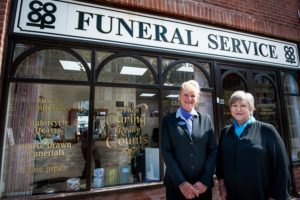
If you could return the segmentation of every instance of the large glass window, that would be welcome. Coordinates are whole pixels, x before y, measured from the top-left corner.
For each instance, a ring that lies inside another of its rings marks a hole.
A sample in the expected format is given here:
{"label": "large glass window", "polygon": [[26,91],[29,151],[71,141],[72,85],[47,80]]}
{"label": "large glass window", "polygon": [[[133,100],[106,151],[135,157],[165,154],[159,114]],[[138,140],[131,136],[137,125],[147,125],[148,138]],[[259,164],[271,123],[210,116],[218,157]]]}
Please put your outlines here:
{"label": "large glass window", "polygon": [[[177,90],[165,90],[163,93],[163,107],[164,105],[163,115],[166,115],[173,112],[177,112],[176,111],[180,105],[179,98],[178,100],[179,94],[179,89]],[[213,110],[212,97],[212,93],[210,92],[203,92],[203,90],[200,94],[200,98],[198,103],[195,107],[195,109],[199,112],[209,114],[212,120],[213,120]]]}
{"label": "large glass window", "polygon": [[[209,63],[198,63],[194,64],[186,62],[179,62],[174,60],[164,59],[163,63],[173,67],[168,70],[169,66],[165,66],[166,71],[164,71],[164,81],[165,89],[163,92],[163,115],[167,115],[168,113],[175,112],[180,105],[178,98],[179,94],[179,88],[181,84],[185,81],[191,80],[195,80],[199,83],[201,90],[199,103],[196,106],[196,110],[200,112],[209,114],[212,120],[213,117],[212,92],[204,90],[202,89],[209,89],[210,87],[209,78],[210,74],[206,71],[211,71],[206,69],[210,67]],[[169,91],[168,86],[173,87],[178,87],[178,90],[170,89]]]}
{"label": "large glass window", "polygon": [[[116,58],[112,57],[109,61],[104,61],[104,66],[100,65],[100,67],[96,70],[100,70],[100,73],[98,77],[98,81],[102,82],[121,83],[145,84],[155,84],[155,79],[149,67],[153,65],[149,61],[142,57],[136,57],[122,56]],[[154,57],[152,63],[155,63],[156,59]],[[102,55],[98,53],[100,56]]]}
{"label": "large glass window", "polygon": [[83,136],[85,133],[83,128],[88,128],[87,120],[78,114],[77,116],[71,115],[71,111],[75,109],[80,111],[80,113],[88,113],[89,91],[89,87],[79,86],[55,85],[20,83],[12,83],[10,87],[5,137],[4,159],[5,161],[3,173],[4,192],[4,196],[21,196],[62,192],[67,192],[86,190],[86,180],[82,173],[85,165],[85,161],[81,146]]}
{"label": "large glass window", "polygon": [[[300,161],[300,98],[299,85],[300,87],[299,79],[299,75],[297,76],[298,75],[293,76],[289,74],[287,74],[284,80],[284,81],[285,102],[287,114],[288,126],[291,137],[291,148],[292,160],[295,161]],[[298,82],[297,80],[296,78],[298,78]]]}
{"label": "large glass window", "polygon": [[231,113],[229,107],[229,101],[230,97],[234,91],[238,90],[242,90],[246,91],[246,86],[242,77],[237,74],[233,73],[229,73],[223,80],[223,87],[224,97],[223,101],[225,102],[220,102],[221,105],[223,105],[223,126],[227,125],[232,123],[232,118]]}
{"label": "large glass window", "polygon": [[[88,76],[90,69],[90,63],[86,64],[80,61],[74,56],[62,50],[51,49],[49,50],[41,50],[34,53],[25,58],[18,67],[13,77],[22,78],[50,79],[67,80],[88,80]],[[84,59],[89,59],[90,52],[82,51],[85,55]],[[17,45],[17,50],[23,46]]]}
{"label": "large glass window", "polygon": [[[160,123],[161,115],[174,111],[178,108],[178,95],[180,84],[185,81],[192,79],[197,80],[201,88],[201,97],[196,109],[200,112],[208,113],[213,120],[212,89],[210,74],[210,63],[192,61],[192,63],[175,60],[168,60],[168,66],[164,66],[159,58],[152,55],[141,55],[74,48],[53,48],[45,49],[35,45],[16,44],[10,69],[8,101],[3,153],[4,157],[1,183],[4,183],[1,197],[13,197],[92,190],[105,190],[109,187],[142,183],[151,183],[160,181],[163,176],[161,159],[159,153]],[[158,106],[163,103],[163,110]]]}
{"label": "large glass window", "polygon": [[93,130],[94,134],[92,147],[93,151],[92,159],[94,160],[92,177],[93,183],[93,188],[99,188],[117,185],[156,181],[160,181],[159,160],[159,154],[158,143],[159,139],[158,102],[158,92],[155,90],[130,88],[110,87],[97,87],[95,94],[95,119]]}
{"label": "large glass window", "polygon": [[169,86],[180,86],[183,81],[188,80],[194,80],[198,81],[201,88],[207,88],[209,87],[209,83],[207,78],[208,74],[206,74],[206,70],[201,69],[208,65],[207,63],[198,63],[199,67],[194,64],[186,62],[181,62],[179,63],[174,65],[171,69],[165,76],[165,78],[164,85]]}
{"label": "large glass window", "polygon": [[276,127],[278,131],[279,129],[279,123],[277,107],[276,93],[275,88],[273,84],[268,77],[261,75],[260,75],[256,77],[254,85],[255,96],[255,100],[256,110],[255,114],[257,118],[258,119],[264,122],[269,123]]}

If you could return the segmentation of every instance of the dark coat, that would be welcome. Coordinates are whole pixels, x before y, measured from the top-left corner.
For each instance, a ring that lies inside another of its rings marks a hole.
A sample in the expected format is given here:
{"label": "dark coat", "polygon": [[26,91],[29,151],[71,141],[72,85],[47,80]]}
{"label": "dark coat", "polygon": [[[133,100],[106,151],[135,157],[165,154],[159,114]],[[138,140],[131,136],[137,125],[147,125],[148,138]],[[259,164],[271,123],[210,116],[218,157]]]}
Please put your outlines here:
{"label": "dark coat", "polygon": [[[208,115],[203,115],[198,112],[199,116],[194,116],[192,132],[191,137],[185,122],[180,118],[176,118],[176,113],[173,113],[166,116],[163,121],[161,137],[161,149],[166,168],[165,178],[164,183],[165,183],[168,197],[168,191],[173,191],[173,195],[172,200],[179,199],[184,199],[184,197],[177,196],[176,192],[180,194],[179,185],[184,182],[187,181],[193,184],[198,181],[201,182],[209,188],[208,192],[212,193],[210,189],[213,185],[213,174],[214,176],[217,149],[216,140],[211,121]],[[211,194],[207,194],[208,197],[197,198],[200,199],[211,199]]]}
{"label": "dark coat", "polygon": [[289,163],[288,158],[284,144],[277,131],[272,125],[257,121],[247,127],[239,138],[236,136],[233,125],[227,127],[222,130],[218,147],[217,167],[216,174],[219,179],[224,179],[226,188],[227,188],[228,200],[266,200],[271,197],[277,200],[282,200],[289,199],[290,180],[289,169]]}

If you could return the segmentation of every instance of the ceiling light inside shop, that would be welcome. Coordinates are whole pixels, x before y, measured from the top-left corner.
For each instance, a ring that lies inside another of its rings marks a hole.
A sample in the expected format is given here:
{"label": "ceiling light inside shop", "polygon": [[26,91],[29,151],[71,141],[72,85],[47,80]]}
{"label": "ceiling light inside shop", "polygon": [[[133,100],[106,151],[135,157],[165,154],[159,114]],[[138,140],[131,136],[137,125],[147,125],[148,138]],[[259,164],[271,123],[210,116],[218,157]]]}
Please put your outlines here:
{"label": "ceiling light inside shop", "polygon": [[[85,68],[84,67],[80,62],[72,61],[59,60],[59,61],[62,66],[64,70],[80,71],[85,71]],[[90,63],[88,63],[88,64],[90,68]]]}
{"label": "ceiling light inside shop", "polygon": [[178,98],[180,96],[177,94],[170,94],[165,97],[169,98]]}
{"label": "ceiling light inside shop", "polygon": [[178,68],[176,71],[187,72],[194,72],[194,69],[192,65],[188,63],[186,63],[186,64]]}
{"label": "ceiling light inside shop", "polygon": [[142,76],[147,70],[147,68],[132,67],[128,66],[123,66],[121,71],[120,74],[133,75]]}
{"label": "ceiling light inside shop", "polygon": [[156,95],[153,93],[143,93],[139,95],[142,97],[152,97]]}

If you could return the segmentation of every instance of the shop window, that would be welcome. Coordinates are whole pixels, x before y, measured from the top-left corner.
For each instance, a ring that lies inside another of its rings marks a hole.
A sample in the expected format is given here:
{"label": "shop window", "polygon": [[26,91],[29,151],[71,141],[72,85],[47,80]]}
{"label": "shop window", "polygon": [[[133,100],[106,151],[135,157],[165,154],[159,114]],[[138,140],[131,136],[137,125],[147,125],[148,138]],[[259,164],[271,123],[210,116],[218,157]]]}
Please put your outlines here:
{"label": "shop window", "polygon": [[[179,98],[178,100],[179,94],[179,89],[177,90],[164,90],[163,95],[163,114],[164,116],[168,114],[176,111],[180,105]],[[196,110],[201,113],[205,113],[211,116],[212,121],[214,116],[213,113],[212,92],[207,92],[201,91],[200,94],[200,98],[198,103],[195,107]]]}
{"label": "shop window", "polygon": [[223,109],[223,120],[224,126],[232,123],[232,118],[231,113],[229,109],[229,99],[233,92],[234,92],[237,90],[242,90],[246,91],[246,87],[245,83],[240,74],[231,73],[224,77],[222,84],[223,82],[224,102],[220,102],[221,105],[224,105]]}
{"label": "shop window", "polygon": [[80,57],[84,59],[84,60],[88,65],[89,71],[91,68],[91,58],[92,52],[91,50],[77,49],[73,49],[73,51],[75,51],[79,56],[80,54]]}
{"label": "shop window", "polygon": [[28,49],[29,49],[33,46],[31,45],[19,43],[18,42],[15,46],[14,54],[13,56],[13,60],[14,62],[17,57]]}
{"label": "shop window", "polygon": [[292,160],[295,161],[300,161],[300,103],[299,82],[295,77],[291,75],[287,75],[284,80],[285,100],[287,115],[288,126],[291,137],[291,152]]}
{"label": "shop window", "polygon": [[153,84],[156,82],[151,69],[153,67],[145,58],[141,57],[136,57],[122,56],[116,58],[112,56],[108,58],[99,65],[101,66],[97,69],[97,73],[100,70],[97,81],[101,82],[120,83],[145,84]]}
{"label": "shop window", "polygon": [[284,91],[285,93],[294,94],[299,94],[299,84],[295,78],[291,75],[287,75],[284,80]]}
{"label": "shop window", "polygon": [[[176,61],[178,61],[178,58],[177,60],[175,59],[170,59],[164,58],[162,61],[162,68],[164,72],[167,68],[168,68],[170,64]],[[201,63],[201,67],[209,74],[210,74],[210,64],[208,63]]]}
{"label": "shop window", "polygon": [[15,73],[14,72],[14,77],[21,78],[49,79],[64,80],[80,80],[78,81],[88,80],[88,76],[90,69],[90,63],[84,64],[86,63],[81,62],[74,56],[66,52],[61,50],[51,49],[41,50],[31,54],[24,59],[18,66]]}
{"label": "shop window", "polygon": [[98,51],[96,53],[96,66],[99,66],[102,61],[103,61],[108,57],[112,55],[114,53],[110,52]]}
{"label": "shop window", "polygon": [[158,144],[159,138],[158,97],[158,92],[155,90],[130,88],[100,87],[96,87],[95,94],[95,101],[94,103],[96,112],[94,114],[93,136],[92,151],[92,187],[96,189],[119,185],[158,181],[160,180],[159,161],[159,153]]}
{"label": "shop window", "polygon": [[163,75],[165,79],[164,81],[165,89],[163,93],[163,114],[164,116],[171,112],[175,112],[180,105],[179,99],[178,98],[179,94],[179,90],[168,90],[168,86],[175,86],[180,87],[183,82],[190,80],[196,80],[199,84],[201,89],[199,102],[195,107],[197,111],[202,113],[206,113],[210,115],[211,119],[213,119],[212,92],[203,90],[209,88],[210,86],[208,77],[210,76],[203,70],[202,66],[206,65],[206,63],[198,64],[202,67],[197,66],[193,64],[184,62],[179,63],[178,64],[176,60],[175,64],[170,62],[169,65],[171,66],[170,70],[165,71]]}
{"label": "shop window", "polygon": [[[84,116],[88,115],[89,101],[89,87],[79,86],[57,85],[21,83],[11,83],[9,91],[9,98],[7,110],[7,119],[4,140],[4,146],[3,150],[5,163],[3,167],[3,192],[1,196],[9,197],[28,196],[39,194],[43,194],[81,191],[86,189],[86,179],[83,173],[85,164],[85,156],[82,150],[82,141],[88,128],[88,121]],[[71,114],[71,110],[77,110],[76,116]]]}
{"label": "shop window", "polygon": [[254,93],[256,111],[254,113],[256,118],[261,121],[272,124],[278,131],[279,129],[279,122],[277,110],[276,91],[274,85],[271,81],[271,79],[267,77],[262,75],[258,75],[255,79],[254,89],[255,95]]}
{"label": "shop window", "polygon": [[[181,62],[177,64],[170,64],[171,68],[169,71],[165,71],[164,74],[165,79],[164,84],[166,86],[180,86],[184,81],[189,80],[197,80],[201,88],[209,88],[210,85],[208,79],[208,75],[205,70],[204,70],[200,67],[199,67],[194,64],[185,62]],[[199,64],[201,66],[206,64]]]}

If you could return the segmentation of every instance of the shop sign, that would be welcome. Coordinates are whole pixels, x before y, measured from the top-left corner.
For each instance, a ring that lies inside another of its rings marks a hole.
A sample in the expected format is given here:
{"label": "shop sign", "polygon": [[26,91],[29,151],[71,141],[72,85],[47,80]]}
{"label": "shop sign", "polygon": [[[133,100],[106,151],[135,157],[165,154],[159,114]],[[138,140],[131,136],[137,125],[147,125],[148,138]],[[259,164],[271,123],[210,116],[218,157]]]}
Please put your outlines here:
{"label": "shop sign", "polygon": [[92,42],[102,44],[107,44],[166,52],[172,52],[181,54],[229,60],[235,60],[240,62],[255,63],[275,66],[290,67],[299,67],[299,61],[297,45],[292,43],[254,35],[208,26],[162,17],[124,10],[107,7],[69,0],[19,0],[15,20],[13,32],[16,33],[68,39]]}

